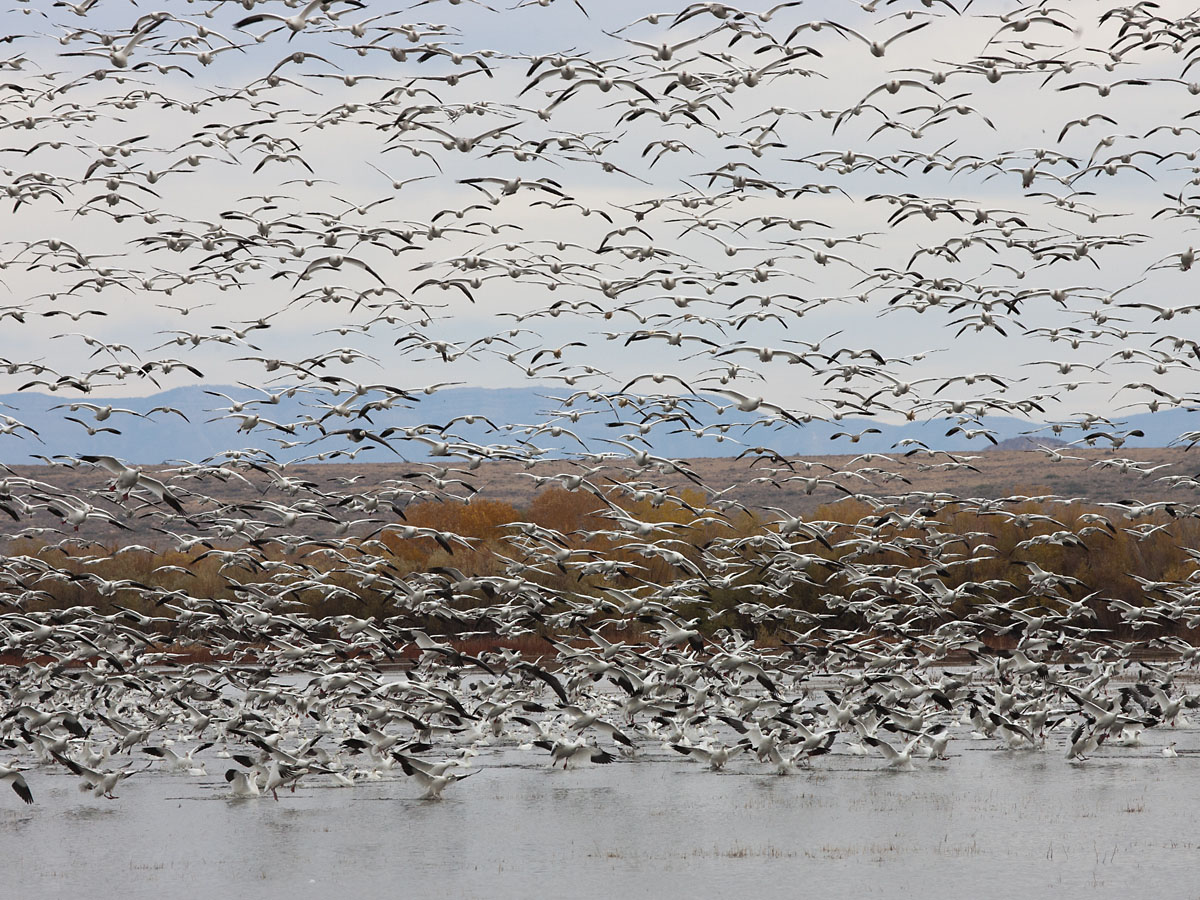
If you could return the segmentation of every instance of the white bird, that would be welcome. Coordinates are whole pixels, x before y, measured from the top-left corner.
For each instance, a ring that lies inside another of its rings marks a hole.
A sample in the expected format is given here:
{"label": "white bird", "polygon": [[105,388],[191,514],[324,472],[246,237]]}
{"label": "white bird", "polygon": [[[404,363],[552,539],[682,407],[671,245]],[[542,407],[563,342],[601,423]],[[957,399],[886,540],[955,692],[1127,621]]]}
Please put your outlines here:
{"label": "white bird", "polygon": [[[432,767],[420,761],[401,754],[394,754],[405,774],[415,779],[425,790],[422,799],[441,800],[443,791],[451,784],[465,779],[477,773],[473,772],[464,775],[460,775],[449,772],[445,768]],[[458,764],[457,759],[450,764]]]}
{"label": "white bird", "polygon": [[887,767],[903,770],[913,770],[912,753],[922,740],[922,736],[914,737],[903,749],[898,750],[886,741],[873,736],[864,736],[862,742],[876,748],[887,761]]}
{"label": "white bird", "polygon": [[1098,729],[1086,730],[1086,723],[1080,723],[1074,730],[1070,738],[1070,743],[1066,755],[1066,759],[1084,761],[1092,753],[1100,747],[1108,736],[1106,732]]}
{"label": "white bird", "polygon": [[79,459],[99,466],[114,475],[113,490],[124,491],[126,498],[132,490],[139,489],[146,490],[180,514],[184,515],[184,509],[178,499],[163,482],[146,474],[139,468],[130,467],[111,456],[82,455]]}
{"label": "white bird", "polygon": [[261,796],[256,772],[252,771],[242,771],[231,768],[226,770],[224,777],[229,784],[234,797],[240,799],[257,798]]}
{"label": "white bird", "polygon": [[928,748],[929,759],[947,759],[946,752],[951,736],[949,729],[943,724],[939,724],[926,731],[924,735]]}
{"label": "white bird", "polygon": [[736,744],[731,747],[718,743],[707,747],[701,746],[689,746],[678,744],[671,744],[672,749],[697,761],[707,765],[712,771],[717,771],[723,768],[729,760],[747,749],[747,745],[743,743]]}
{"label": "white bird", "polygon": [[143,17],[135,24],[134,32],[126,43],[118,49],[105,50],[92,50],[64,53],[63,56],[94,56],[98,55],[107,56],[112,66],[121,69],[128,68],[132,54],[137,45],[152,31],[172,16],[166,13],[154,13]]}
{"label": "white bird", "polygon": [[297,33],[304,29],[315,12],[323,10],[330,4],[330,0],[312,0],[295,15],[285,18],[271,13],[258,13],[242,19],[234,23],[234,28],[243,28],[264,21],[272,20],[280,22],[290,31],[289,40]]}
{"label": "white bird", "polygon": [[194,759],[194,754],[214,745],[210,742],[198,745],[183,755],[178,754],[171,746],[158,746],[143,747],[142,752],[162,760],[172,771],[186,772],[193,775],[201,775],[208,774],[203,763],[197,764]]}
{"label": "white bird", "polygon": [[613,762],[616,757],[580,738],[575,741],[560,739],[552,741],[540,739],[531,742],[535,746],[551,751],[551,765],[555,766],[561,761],[565,770],[574,765],[586,762],[605,764]]}
{"label": "white bird", "polygon": [[33,804],[33,797],[30,789],[15,761],[9,766],[0,765],[0,782],[8,782],[13,790],[24,803]]}
{"label": "white bird", "polygon": [[844,35],[850,35],[862,41],[869,49],[872,55],[876,57],[883,57],[887,49],[893,42],[902,37],[911,34],[928,26],[931,22],[925,21],[901,31],[882,41],[873,40],[850,28],[831,21],[823,23]]}
{"label": "white bird", "polygon": [[782,407],[768,402],[762,396],[751,396],[726,388],[714,390],[717,393],[735,400],[734,406],[741,412],[754,412],[760,409],[773,411],[796,424],[800,424],[800,420]]}
{"label": "white bird", "polygon": [[112,792],[119,783],[135,774],[145,771],[149,766],[137,770],[125,769],[110,771],[96,770],[78,763],[56,751],[51,751],[53,758],[80,778],[79,790],[82,792],[91,791],[96,798],[118,799]]}

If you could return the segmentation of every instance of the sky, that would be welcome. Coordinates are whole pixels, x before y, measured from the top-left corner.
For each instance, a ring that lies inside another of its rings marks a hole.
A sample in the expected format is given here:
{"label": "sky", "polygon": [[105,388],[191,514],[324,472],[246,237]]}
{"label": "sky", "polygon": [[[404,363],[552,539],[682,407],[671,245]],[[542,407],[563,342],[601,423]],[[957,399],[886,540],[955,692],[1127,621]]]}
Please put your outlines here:
{"label": "sky", "polygon": [[[1168,337],[1194,338],[1191,279],[1197,134],[1186,117],[1200,107],[1187,21],[1140,44],[1098,5],[1035,9],[1014,4],[806,3],[740,19],[701,12],[673,25],[680,3],[653,20],[642,3],[530,4],[494,11],[478,3],[429,2],[392,14],[335,3],[294,34],[274,18],[243,24],[244,5],[183,3],[135,42],[125,69],[111,57],[147,24],[148,7],[101,0],[79,15],[69,8],[20,3],[6,14],[13,36],[0,55],[5,124],[0,130],[0,164],[11,205],[0,253],[0,393],[47,390],[25,362],[77,377],[102,366],[177,359],[193,369],[90,376],[96,391],[119,397],[192,383],[283,385],[314,377],[272,362],[302,362],[314,373],[414,390],[444,384],[645,391],[737,390],[800,414],[926,418],[1015,404],[1036,423],[1165,403],[1187,406],[1197,358]],[[301,13],[280,3],[255,3],[250,12],[287,18]],[[1158,17],[1187,17],[1187,5],[1161,3]],[[616,80],[606,91],[589,74],[599,64]],[[442,142],[484,136],[464,151]],[[551,74],[571,57],[577,77]]]}

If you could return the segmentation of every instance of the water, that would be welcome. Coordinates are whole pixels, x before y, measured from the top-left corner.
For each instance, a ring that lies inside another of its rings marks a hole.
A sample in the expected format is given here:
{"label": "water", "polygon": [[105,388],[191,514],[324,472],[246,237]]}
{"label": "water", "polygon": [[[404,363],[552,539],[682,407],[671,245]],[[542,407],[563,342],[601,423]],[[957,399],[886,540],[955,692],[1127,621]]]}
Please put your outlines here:
{"label": "water", "polygon": [[[918,763],[914,772],[886,770],[881,759],[836,753],[816,760],[812,770],[781,778],[743,755],[721,773],[649,746],[637,759],[564,771],[551,769],[526,751],[486,748],[476,759],[477,775],[449,787],[442,802],[421,800],[419,786],[402,777],[341,789],[314,775],[278,799],[232,800],[219,773],[204,779],[150,771],[122,782],[116,800],[97,799],[76,789],[77,780],[57,766],[26,773],[37,803],[27,808],[6,792],[0,813],[7,882],[24,898],[100,897],[159,898],[167,893],[216,898],[442,897],[485,898],[755,896],[1011,898],[1049,896],[1143,896],[1152,885],[1155,898],[1200,897],[1194,866],[1200,839],[1190,828],[1200,781],[1200,732],[1180,729],[1150,733],[1145,748],[1106,748],[1084,764],[1068,763],[1054,740],[1045,752],[1008,752],[964,737],[951,743],[951,760]],[[1165,760],[1159,750],[1167,740],[1178,740],[1181,757]],[[226,762],[209,757],[208,770],[223,773]]]}

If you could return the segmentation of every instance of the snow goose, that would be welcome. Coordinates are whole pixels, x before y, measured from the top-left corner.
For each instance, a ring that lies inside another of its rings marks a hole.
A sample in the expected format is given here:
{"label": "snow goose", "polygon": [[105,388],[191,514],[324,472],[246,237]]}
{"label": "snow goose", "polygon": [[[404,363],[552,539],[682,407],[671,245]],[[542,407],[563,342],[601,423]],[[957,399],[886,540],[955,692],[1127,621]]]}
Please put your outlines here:
{"label": "snow goose", "polygon": [[701,763],[706,764],[712,771],[719,771],[731,759],[746,749],[748,745],[744,743],[739,743],[730,747],[719,743],[706,748],[701,746],[687,746],[676,743],[670,745],[672,749],[679,753],[690,757]]}
{"label": "snow goose", "polygon": [[907,771],[913,769],[912,752],[921,740],[921,736],[916,737],[905,746],[902,750],[898,750],[887,742],[873,736],[864,736],[863,743],[875,747],[887,761],[887,767]]}
{"label": "snow goose", "polygon": [[245,772],[231,768],[226,770],[224,778],[230,785],[233,797],[240,799],[256,798],[261,796],[257,779],[256,773],[252,771]]}
{"label": "snow goose", "polygon": [[183,755],[177,754],[171,746],[152,746],[142,748],[142,752],[162,760],[172,771],[186,772],[193,775],[206,775],[207,771],[202,763],[198,764],[193,759],[195,753],[202,751],[212,746],[210,741],[194,748]]}
{"label": "snow goose", "polygon": [[1124,747],[1139,747],[1143,746],[1142,735],[1143,729],[1139,727],[1128,726],[1124,726],[1120,735],[1117,739],[1117,745]]}
{"label": "snow goose", "polygon": [[163,482],[143,473],[140,468],[129,467],[114,457],[105,455],[82,455],[80,459],[104,469],[113,477],[112,490],[123,493],[126,500],[132,490],[141,489],[148,491],[160,501],[165,503],[178,514],[184,514],[183,508],[179,501]]}
{"label": "snow goose", "polygon": [[0,782],[8,782],[13,790],[24,803],[29,804],[33,803],[32,793],[15,761],[11,766],[0,765]]}
{"label": "snow goose", "polygon": [[83,766],[71,759],[55,751],[51,753],[54,759],[80,778],[79,791],[84,792],[90,790],[96,798],[118,799],[112,792],[119,783],[137,773],[145,771],[149,766],[139,769],[124,769],[112,771],[98,770]]}
{"label": "snow goose", "polygon": [[446,787],[455,782],[478,773],[473,772],[462,775],[450,773],[449,768],[460,764],[458,760],[452,760],[442,764],[430,765],[398,753],[396,757],[406,775],[414,778],[425,790],[422,799],[441,800],[442,794]]}
{"label": "snow goose", "polygon": [[564,771],[574,764],[589,762],[600,764],[607,764],[612,762],[617,758],[598,747],[587,743],[583,738],[576,741],[560,739],[555,741],[537,740],[533,741],[533,745],[551,752],[551,765],[555,767],[561,760]]}
{"label": "snow goose", "polygon": [[928,748],[928,759],[947,760],[946,750],[951,737],[949,730],[945,725],[939,723],[931,728],[923,735]]}
{"label": "snow goose", "polygon": [[1107,737],[1107,732],[1099,732],[1095,729],[1085,734],[1085,723],[1080,723],[1073,732],[1070,739],[1071,743],[1066,754],[1066,759],[1083,761],[1102,744]]}

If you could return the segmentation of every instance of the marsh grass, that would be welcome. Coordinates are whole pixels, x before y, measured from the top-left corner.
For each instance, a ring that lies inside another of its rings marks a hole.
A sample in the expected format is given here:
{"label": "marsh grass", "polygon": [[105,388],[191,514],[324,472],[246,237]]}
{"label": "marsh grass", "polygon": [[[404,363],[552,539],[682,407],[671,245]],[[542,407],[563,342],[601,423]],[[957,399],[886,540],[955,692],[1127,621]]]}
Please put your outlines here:
{"label": "marsh grass", "polygon": [[[644,581],[667,585],[676,575],[667,561],[638,551],[639,540],[613,532],[597,535],[612,523],[595,515],[600,501],[589,493],[551,487],[512,503],[500,499],[446,500],[411,505],[406,512],[407,523],[469,538],[472,546],[457,545],[452,554],[429,538],[404,539],[386,529],[376,541],[350,537],[335,551],[322,544],[318,526],[302,537],[288,537],[282,527],[265,524],[264,533],[281,540],[250,546],[241,538],[215,544],[219,554],[166,548],[161,535],[125,534],[126,547],[92,541],[84,534],[70,535],[57,547],[31,537],[10,541],[5,549],[12,567],[28,576],[37,591],[20,602],[26,613],[86,605],[110,615],[120,606],[160,618],[153,628],[166,642],[186,638],[160,601],[177,592],[203,598],[235,600],[237,586],[289,587],[289,598],[304,604],[312,616],[392,617],[397,609],[389,591],[372,588],[344,568],[347,562],[381,560],[391,580],[440,566],[454,566],[469,576],[491,577],[506,574],[501,559],[520,538],[515,522],[528,522],[563,533],[571,551],[593,552],[629,566],[631,573],[602,578],[567,566],[527,573],[529,583],[554,594],[596,595],[605,587],[631,588]],[[1200,545],[1200,522],[1159,512],[1143,517],[1144,533],[1133,530],[1093,493],[1090,501],[1055,502],[1031,499],[1024,492],[1005,504],[1009,512],[1029,517],[1022,523],[967,510],[942,510],[938,522],[957,534],[987,535],[990,550],[945,579],[951,591],[967,581],[993,580],[1014,585],[994,597],[997,602],[1025,596],[1024,606],[1059,602],[1032,589],[1023,559],[1083,583],[1063,589],[1076,602],[1097,589],[1107,597],[1145,606],[1147,597],[1130,573],[1152,581],[1181,581],[1194,568],[1185,548]],[[682,526],[681,538],[699,548],[715,538],[751,537],[775,530],[775,515],[753,511],[726,516],[723,525],[697,519],[688,511],[709,512],[702,494],[679,488],[688,508],[614,495],[608,498],[638,520]],[[731,626],[754,636],[764,648],[780,641],[775,627],[740,609],[749,580],[740,580],[731,586],[711,589],[702,603],[681,605],[680,615],[702,617],[708,630]],[[783,606],[832,617],[829,626],[871,633],[871,623],[847,603],[854,588],[829,575],[819,582],[793,585]],[[1090,602],[1097,626],[1116,639],[1150,638],[1166,629],[1186,635],[1183,624],[1127,622],[1103,601]],[[468,653],[503,647],[538,656],[547,651],[537,632],[472,635]],[[873,512],[856,500],[820,504],[806,513],[851,533]],[[820,552],[832,561],[852,561],[857,565],[906,565],[909,558],[886,552],[870,552],[850,541]],[[1081,546],[1065,545],[1052,535],[1057,527],[1040,516],[1076,521],[1085,513],[1114,519],[1110,529],[1092,529],[1080,537]],[[450,637],[466,629],[417,611],[409,624]],[[498,599],[483,592],[455,595],[455,608],[465,610],[493,606]],[[880,535],[891,540],[921,537],[914,529],[894,522],[878,524]],[[1016,644],[1012,635],[992,633],[984,641],[996,650]],[[334,591],[312,590],[298,574],[278,573],[308,571]],[[127,578],[136,584],[101,593],[92,575],[115,583]],[[973,601],[961,599],[946,611],[955,617],[971,614]],[[65,573],[66,578],[44,578],[47,567]],[[1006,489],[1034,493],[1016,479]],[[1012,622],[1000,618],[994,622],[997,633]],[[637,643],[643,636],[626,632],[622,639]],[[1170,523],[1170,531],[1151,528]]]}

